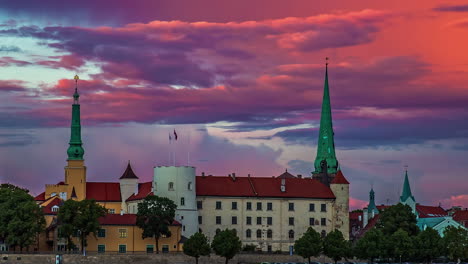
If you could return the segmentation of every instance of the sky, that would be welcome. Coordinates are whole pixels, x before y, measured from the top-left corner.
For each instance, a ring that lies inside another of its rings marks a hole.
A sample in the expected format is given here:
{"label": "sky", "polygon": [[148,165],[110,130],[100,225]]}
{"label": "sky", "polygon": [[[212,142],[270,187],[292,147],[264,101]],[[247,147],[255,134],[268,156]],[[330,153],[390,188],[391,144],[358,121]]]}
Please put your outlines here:
{"label": "sky", "polygon": [[[142,182],[151,181],[154,165],[195,165],[197,174],[228,175],[267,177],[278,176],[287,169],[289,173],[310,176],[316,151],[324,77],[325,57],[329,57],[329,81],[337,157],[344,175],[350,182],[350,205],[353,210],[367,205],[370,187],[374,189],[377,203],[397,203],[401,192],[406,165],[415,201],[426,205],[459,206],[468,207],[468,35],[468,3],[461,1],[369,1],[252,0],[222,1],[216,0],[64,1],[58,0],[28,1],[3,0],[0,11],[0,182],[8,182],[28,188],[34,195],[42,192],[45,184],[54,184],[63,180],[70,132],[71,107],[75,73],[80,76],[79,84],[83,144],[88,181],[117,181],[129,161]],[[178,139],[170,144],[168,135],[177,130]]]}

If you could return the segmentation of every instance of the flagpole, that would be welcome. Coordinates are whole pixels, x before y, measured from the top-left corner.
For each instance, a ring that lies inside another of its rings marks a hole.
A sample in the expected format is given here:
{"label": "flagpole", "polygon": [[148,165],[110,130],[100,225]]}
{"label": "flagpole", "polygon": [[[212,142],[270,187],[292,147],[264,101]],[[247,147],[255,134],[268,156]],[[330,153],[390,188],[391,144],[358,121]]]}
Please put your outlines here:
{"label": "flagpole", "polygon": [[169,147],[168,152],[169,156],[168,159],[168,165],[172,164],[171,163],[171,155],[172,157],[171,150],[171,144],[172,146],[171,141],[172,141],[170,133],[169,134]]}
{"label": "flagpole", "polygon": [[190,132],[189,130],[188,138],[188,142],[187,155],[187,166],[190,166]]}

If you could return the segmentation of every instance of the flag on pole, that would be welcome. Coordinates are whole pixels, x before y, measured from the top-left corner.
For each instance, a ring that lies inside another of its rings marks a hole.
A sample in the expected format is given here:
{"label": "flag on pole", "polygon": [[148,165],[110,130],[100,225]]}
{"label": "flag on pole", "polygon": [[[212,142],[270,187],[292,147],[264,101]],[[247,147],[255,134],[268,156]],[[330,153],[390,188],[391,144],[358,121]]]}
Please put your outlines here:
{"label": "flag on pole", "polygon": [[178,136],[176,132],[174,128],[174,137],[177,142]]}

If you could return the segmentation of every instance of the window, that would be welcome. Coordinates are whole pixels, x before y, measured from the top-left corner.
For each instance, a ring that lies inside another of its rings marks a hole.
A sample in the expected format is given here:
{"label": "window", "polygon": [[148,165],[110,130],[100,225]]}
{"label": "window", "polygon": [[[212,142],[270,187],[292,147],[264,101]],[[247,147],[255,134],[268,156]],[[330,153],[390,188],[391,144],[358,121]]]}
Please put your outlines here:
{"label": "window", "polygon": [[262,209],[262,203],[261,202],[257,202],[257,206],[256,210],[259,211],[263,210]]}
{"label": "window", "polygon": [[273,209],[272,210],[273,206],[271,202],[268,202],[267,205],[267,211],[272,211]]}
{"label": "window", "polygon": [[237,216],[232,216],[232,223],[233,225],[237,225]]}
{"label": "window", "polygon": [[98,245],[97,247],[98,253],[105,253],[105,245]]}
{"label": "window", "polygon": [[310,203],[309,206],[309,210],[310,212],[314,212],[315,210],[315,204],[314,203]]}
{"label": "window", "polygon": [[251,231],[252,230],[248,229],[246,231],[246,238],[251,238]]}
{"label": "window", "polygon": [[217,210],[221,210],[222,209],[222,205],[221,201],[216,201],[216,208]]}
{"label": "window", "polygon": [[267,225],[272,225],[272,217],[267,217]]}
{"label": "window", "polygon": [[57,194],[54,192],[53,192],[49,195],[52,197],[56,196]]}
{"label": "window", "polygon": [[169,245],[163,245],[162,248],[162,252],[164,253],[168,253],[169,251]]}
{"label": "window", "polygon": [[183,225],[183,230],[185,233],[185,225]]}
{"label": "window", "polygon": [[237,202],[232,202],[232,210],[237,210]]}
{"label": "window", "polygon": [[146,245],[146,253],[153,253],[154,251],[154,245]]}
{"label": "window", "polygon": [[322,226],[326,226],[326,218],[321,218],[321,224]]}
{"label": "window", "polygon": [[321,212],[325,212],[328,210],[326,208],[326,204],[321,204]]}
{"label": "window", "polygon": [[119,245],[119,253],[126,253],[126,245]]}
{"label": "window", "polygon": [[203,202],[201,201],[197,201],[197,209],[202,209],[203,207]]}
{"label": "window", "polygon": [[289,230],[288,235],[288,236],[290,239],[294,239],[294,231],[293,230]]}
{"label": "window", "polygon": [[180,204],[182,206],[186,205],[185,204],[185,198],[183,197],[181,197]]}
{"label": "window", "polygon": [[52,212],[58,212],[59,211],[59,207],[56,205],[55,204],[52,208]]}
{"label": "window", "polygon": [[173,182],[169,182],[168,185],[168,189],[169,191],[173,191],[174,189],[174,183]]}
{"label": "window", "polygon": [[218,227],[215,232],[215,234],[217,234],[221,232],[221,231]]}
{"label": "window", "polygon": [[251,225],[252,223],[252,217],[248,216],[246,218],[246,225]]}
{"label": "window", "polygon": [[109,214],[115,214],[115,209],[110,209],[108,210]]}
{"label": "window", "polygon": [[262,233],[260,229],[259,228],[256,232],[256,236],[257,238],[261,238]]}
{"label": "window", "polygon": [[290,226],[294,226],[294,217],[289,217],[289,224]]}
{"label": "window", "polygon": [[256,220],[257,225],[261,225],[262,223],[262,218],[261,217],[257,217]]}
{"label": "window", "polygon": [[66,200],[67,198],[67,192],[61,192],[60,191],[59,196],[62,200]]}
{"label": "window", "polygon": [[202,218],[202,216],[198,216],[198,224],[202,224],[203,223]]}
{"label": "window", "polygon": [[267,251],[271,253],[272,251],[272,246],[270,245],[267,246]]}
{"label": "window", "polygon": [[192,190],[192,182],[189,182],[188,185],[187,189],[188,187],[188,190]]}
{"label": "window", "polygon": [[310,226],[314,226],[315,224],[315,219],[313,218],[309,218],[309,224]]}
{"label": "window", "polygon": [[290,211],[294,211],[294,203],[289,203],[288,206],[288,210]]}
{"label": "window", "polygon": [[272,231],[273,230],[269,229],[267,231],[267,238],[272,238]]}
{"label": "window", "polygon": [[107,237],[106,236],[106,230],[104,229],[99,229],[98,232],[97,236],[101,238]]}
{"label": "window", "polygon": [[326,236],[326,231],[324,230],[322,230],[321,234],[322,238],[325,238]]}
{"label": "window", "polygon": [[118,229],[119,234],[119,238],[127,238],[128,234],[127,233],[127,229]]}
{"label": "window", "polygon": [[221,223],[221,216],[216,216],[216,224],[220,225]]}
{"label": "window", "polygon": [[246,205],[246,210],[252,210],[252,203],[251,202],[247,202]]}

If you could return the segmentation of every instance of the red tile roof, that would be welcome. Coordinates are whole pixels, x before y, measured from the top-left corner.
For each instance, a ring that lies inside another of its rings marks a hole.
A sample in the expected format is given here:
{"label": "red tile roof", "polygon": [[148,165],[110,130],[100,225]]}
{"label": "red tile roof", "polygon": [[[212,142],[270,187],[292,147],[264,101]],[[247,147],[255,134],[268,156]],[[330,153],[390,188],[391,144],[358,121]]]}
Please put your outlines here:
{"label": "red tile roof", "polygon": [[458,210],[453,214],[453,218],[454,220],[463,224],[462,222],[464,222],[464,226],[467,227],[468,227],[468,210],[464,209],[466,210]]}
{"label": "red tile roof", "polygon": [[40,193],[42,194],[37,195],[34,199],[36,201],[45,201],[45,192]]}
{"label": "red tile roof", "polygon": [[435,217],[448,216],[448,214],[444,209],[439,206],[430,206],[416,205],[416,211],[418,212],[419,218],[426,218]]}
{"label": "red tile roof", "polygon": [[[102,225],[135,225],[136,223],[136,214],[122,214],[124,215],[116,214],[107,214],[103,217],[99,218],[99,223]],[[179,226],[182,224],[175,220],[174,220],[172,224],[172,226]]]}
{"label": "red tile roof", "polygon": [[346,179],[340,169],[336,174],[334,178],[331,182],[331,184],[349,184],[349,183]]}
{"label": "red tile roof", "polygon": [[361,221],[363,217],[363,212],[361,211],[362,212],[357,211],[359,212],[349,212],[349,219],[352,220],[359,220],[359,216],[361,216]]}
{"label": "red tile roof", "polygon": [[86,199],[93,199],[97,201],[104,202],[121,202],[120,185],[119,183],[109,182],[86,182]]}
{"label": "red tile roof", "polygon": [[42,207],[44,214],[49,215],[56,215],[57,213],[58,212],[53,212],[52,209],[53,206],[61,206],[63,204],[63,200],[56,196],[55,196],[51,198],[53,200],[45,206],[43,207]]}
{"label": "red tile roof", "polygon": [[146,196],[154,194],[153,193],[152,190],[152,182],[147,182],[145,183],[140,183],[138,186],[138,192],[135,196],[135,194],[133,194],[126,200],[129,201],[144,199]]}
{"label": "red tile roof", "polygon": [[[302,198],[313,198],[334,199],[335,197],[330,188],[314,179],[306,178],[290,178],[286,179],[266,177],[236,177],[235,182],[231,177],[223,176],[196,176],[196,194],[199,196],[206,196],[255,197],[279,197]],[[285,192],[281,192],[281,183],[283,179],[285,182]]]}
{"label": "red tile roof", "polygon": [[390,205],[385,205],[381,204],[383,205],[378,205],[376,206],[379,211],[385,210],[385,209],[390,207]]}
{"label": "red tile roof", "polygon": [[369,220],[366,226],[362,229],[361,229],[359,233],[356,237],[358,238],[362,238],[365,234],[366,233],[371,229],[376,226],[380,217],[380,214],[378,214],[373,217],[374,218],[369,219]]}

